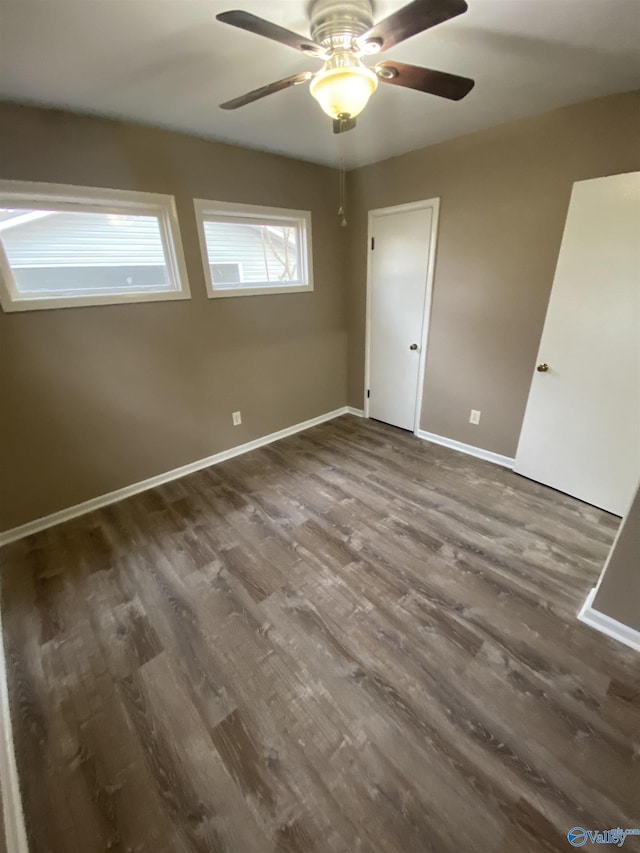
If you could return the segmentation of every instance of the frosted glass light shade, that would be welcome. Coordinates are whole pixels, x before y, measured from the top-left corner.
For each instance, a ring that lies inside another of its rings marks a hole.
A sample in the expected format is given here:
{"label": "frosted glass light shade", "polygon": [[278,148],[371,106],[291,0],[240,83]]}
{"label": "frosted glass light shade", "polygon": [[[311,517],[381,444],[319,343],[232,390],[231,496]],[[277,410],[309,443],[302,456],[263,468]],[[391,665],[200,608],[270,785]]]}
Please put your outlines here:
{"label": "frosted glass light shade", "polygon": [[325,113],[334,119],[349,117],[354,118],[363,111],[371,95],[377,90],[378,81],[377,76],[370,69],[359,63],[350,67],[342,67],[326,68],[317,74],[310,84],[310,91],[312,95],[319,103]]}

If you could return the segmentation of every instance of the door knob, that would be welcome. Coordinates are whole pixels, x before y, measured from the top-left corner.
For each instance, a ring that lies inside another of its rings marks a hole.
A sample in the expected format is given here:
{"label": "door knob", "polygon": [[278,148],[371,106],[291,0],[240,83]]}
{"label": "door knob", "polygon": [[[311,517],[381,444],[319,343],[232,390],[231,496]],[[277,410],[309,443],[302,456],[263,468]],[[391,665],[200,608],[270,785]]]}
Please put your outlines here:
{"label": "door knob", "polygon": [[418,349],[418,345],[414,343],[409,346],[410,350],[414,351]]}
{"label": "door knob", "polygon": [[547,372],[549,369],[549,365],[545,363],[541,363],[536,368],[538,372]]}

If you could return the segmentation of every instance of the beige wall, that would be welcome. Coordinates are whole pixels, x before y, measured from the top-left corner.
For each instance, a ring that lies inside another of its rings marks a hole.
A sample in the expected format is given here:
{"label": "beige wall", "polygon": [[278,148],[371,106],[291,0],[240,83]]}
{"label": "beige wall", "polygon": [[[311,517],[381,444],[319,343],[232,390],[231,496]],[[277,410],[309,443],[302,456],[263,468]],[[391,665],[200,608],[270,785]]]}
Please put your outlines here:
{"label": "beige wall", "polygon": [[[0,104],[0,178],[57,182],[168,193],[176,197],[192,295],[191,301],[76,308],[0,315],[0,530],[6,529],[345,405],[346,401],[346,321],[342,275],[344,234],[336,216],[337,176],[332,169],[168,132],[58,112]],[[312,210],[315,292],[307,293],[209,300],[206,296],[192,201],[196,197]],[[231,411],[242,410],[243,426],[232,427]]]}
{"label": "beige wall", "polygon": [[[441,199],[432,317],[427,358],[421,427],[425,430],[509,456],[515,454],[573,181],[640,169],[640,95],[631,93],[585,102],[525,120],[519,120],[353,171],[349,176],[350,222],[348,268],[350,330],[349,345],[349,404],[363,406],[364,342],[367,210],[434,197]],[[470,408],[482,410],[481,425],[468,424]]]}
{"label": "beige wall", "polygon": [[[347,401],[347,346],[349,404],[363,405],[364,318],[367,210],[425,198],[442,198],[433,306],[421,428],[510,456],[515,452],[573,181],[640,168],[638,93],[596,100],[484,131],[357,170],[349,174],[350,228],[339,229],[336,213],[337,178],[335,170],[174,133],[66,113],[0,104],[0,177],[170,193],[176,197],[192,295],[191,301],[80,308],[0,315],[0,531],[9,528],[344,405]],[[196,197],[307,209],[313,212],[315,292],[218,300],[206,299],[192,201]],[[469,409],[482,409],[481,426],[468,425]],[[236,408],[243,412],[243,426],[233,428],[230,415]]]}
{"label": "beige wall", "polygon": [[607,561],[592,607],[596,610],[611,617],[633,629],[640,631],[640,486],[619,531],[616,541]]}

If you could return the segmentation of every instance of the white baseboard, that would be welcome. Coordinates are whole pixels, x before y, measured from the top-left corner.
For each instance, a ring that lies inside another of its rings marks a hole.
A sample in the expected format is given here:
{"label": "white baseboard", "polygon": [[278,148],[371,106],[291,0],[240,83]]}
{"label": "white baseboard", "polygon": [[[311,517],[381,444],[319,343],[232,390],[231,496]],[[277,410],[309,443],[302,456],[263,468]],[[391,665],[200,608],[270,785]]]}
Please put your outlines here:
{"label": "white baseboard", "polygon": [[493,463],[504,467],[513,468],[515,462],[514,458],[508,457],[477,447],[421,430],[416,431],[416,436],[422,439]]}
{"label": "white baseboard", "polygon": [[364,410],[348,406],[345,408],[347,409],[347,413],[358,417],[364,418]]}
{"label": "white baseboard", "polygon": [[640,651],[640,631],[633,629],[609,616],[594,609],[592,605],[598,588],[593,586],[578,614],[578,619],[584,623],[606,635],[630,647],[636,651]]}
{"label": "white baseboard", "polygon": [[5,650],[2,629],[2,620],[0,615],[0,785],[6,846],[7,853],[29,853],[20,790],[14,746],[8,691]]}
{"label": "white baseboard", "polygon": [[251,441],[220,452],[164,473],[108,493],[0,533],[0,547],[53,526],[75,518],[134,495],[238,456],[346,414],[358,414],[358,410],[353,410],[345,406],[340,408]]}

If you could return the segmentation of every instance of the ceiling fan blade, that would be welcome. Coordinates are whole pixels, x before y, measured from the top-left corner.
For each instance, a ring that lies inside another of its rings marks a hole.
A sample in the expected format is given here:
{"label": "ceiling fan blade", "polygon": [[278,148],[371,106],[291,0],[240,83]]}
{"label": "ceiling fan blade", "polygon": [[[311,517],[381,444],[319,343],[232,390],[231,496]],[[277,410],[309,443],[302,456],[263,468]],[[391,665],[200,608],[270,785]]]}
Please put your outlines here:
{"label": "ceiling fan blade", "polygon": [[324,49],[313,41],[287,29],[259,17],[251,13],[239,10],[234,10],[218,14],[216,18],[220,21],[275,41],[314,56],[324,57],[325,53]]}
{"label": "ceiling fan blade", "polygon": [[380,50],[384,51],[405,40],[415,35],[467,11],[468,6],[465,0],[414,0],[374,26],[359,38],[358,42],[362,45],[371,42],[380,44]]}
{"label": "ceiling fan blade", "polygon": [[334,134],[339,134],[344,133],[355,128],[356,126],[356,118],[352,117],[346,119],[333,119],[333,130]]}
{"label": "ceiling fan blade", "polygon": [[474,86],[474,80],[460,76],[418,66],[396,62],[384,61],[376,65],[374,69],[380,81],[409,88],[452,100],[460,100],[466,96]]}
{"label": "ceiling fan blade", "polygon": [[308,81],[315,75],[311,72],[302,72],[302,73],[288,77],[261,87],[220,105],[220,108],[227,110],[233,110],[272,94]]}

